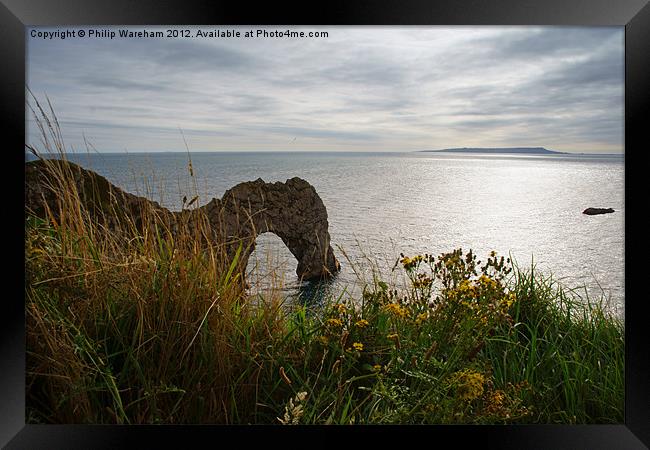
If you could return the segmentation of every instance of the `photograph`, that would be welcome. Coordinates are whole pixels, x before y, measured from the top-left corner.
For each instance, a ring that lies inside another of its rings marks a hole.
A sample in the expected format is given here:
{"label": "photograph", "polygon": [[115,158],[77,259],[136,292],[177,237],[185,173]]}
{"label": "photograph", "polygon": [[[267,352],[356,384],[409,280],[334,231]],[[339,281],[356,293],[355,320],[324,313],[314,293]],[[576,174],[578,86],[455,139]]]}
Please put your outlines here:
{"label": "photograph", "polygon": [[624,26],[511,25],[289,25],[60,25],[25,27],[25,424],[216,425],[417,425],[626,424],[625,172],[626,160],[626,31]]}

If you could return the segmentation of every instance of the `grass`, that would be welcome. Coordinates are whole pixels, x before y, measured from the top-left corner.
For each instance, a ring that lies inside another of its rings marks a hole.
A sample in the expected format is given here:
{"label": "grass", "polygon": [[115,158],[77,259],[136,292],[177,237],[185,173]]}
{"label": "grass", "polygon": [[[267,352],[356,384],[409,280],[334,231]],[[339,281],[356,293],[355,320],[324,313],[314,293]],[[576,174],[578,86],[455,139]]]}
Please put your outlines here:
{"label": "grass", "polygon": [[[51,187],[60,202],[42,217],[26,214],[25,228],[27,347],[27,423],[183,424],[187,423],[274,424],[622,423],[624,406],[624,324],[607,314],[601,302],[582,301],[533,268],[524,270],[493,253],[483,263],[470,251],[455,250],[441,255],[401,256],[394,269],[405,273],[410,285],[401,289],[374,276],[356,299],[330,298],[317,310],[286,302],[280,291],[252,298],[243,290],[236,259],[230,264],[202,240],[207,221],[200,221],[174,235],[152,216],[144,218],[155,226],[139,230],[126,218],[109,227],[86,209],[65,165],[49,164]],[[57,124],[51,120],[44,128],[65,158]]]}

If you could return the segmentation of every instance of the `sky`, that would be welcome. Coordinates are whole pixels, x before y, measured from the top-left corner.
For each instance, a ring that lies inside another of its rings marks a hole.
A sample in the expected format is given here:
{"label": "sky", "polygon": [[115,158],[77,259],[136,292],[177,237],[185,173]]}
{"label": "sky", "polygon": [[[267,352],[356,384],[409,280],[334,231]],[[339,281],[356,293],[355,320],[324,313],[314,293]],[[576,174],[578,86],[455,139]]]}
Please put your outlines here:
{"label": "sky", "polygon": [[[584,153],[623,153],[624,144],[624,27],[543,27],[483,26],[461,27],[279,27],[223,26],[189,27],[190,37],[141,38],[88,36],[88,30],[164,31],[170,27],[87,27],[27,28],[27,86],[41,103],[52,102],[68,149],[86,152],[86,145],[99,152],[129,152],[186,151],[222,151],[410,151],[465,147],[544,147],[551,150]],[[325,32],[327,37],[244,37],[247,30]],[[39,131],[27,109],[27,142],[39,146]],[[239,30],[241,37],[196,37],[197,31]],[[64,39],[42,37],[44,31],[69,33]]]}

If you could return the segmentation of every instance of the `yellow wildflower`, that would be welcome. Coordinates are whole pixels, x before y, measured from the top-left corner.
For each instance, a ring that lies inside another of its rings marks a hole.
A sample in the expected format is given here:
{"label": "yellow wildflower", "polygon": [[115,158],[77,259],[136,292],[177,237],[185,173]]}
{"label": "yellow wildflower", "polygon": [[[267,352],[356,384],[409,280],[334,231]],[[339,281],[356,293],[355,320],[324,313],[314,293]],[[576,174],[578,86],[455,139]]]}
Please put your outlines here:
{"label": "yellow wildflower", "polygon": [[345,305],[341,303],[339,303],[334,305],[334,308],[337,309],[340,314],[342,314],[346,313],[347,309]]}
{"label": "yellow wildflower", "polygon": [[354,342],[352,346],[355,350],[360,351],[362,351],[364,347],[362,343],[358,342]]}
{"label": "yellow wildflower", "polygon": [[415,257],[411,258],[404,256],[400,261],[405,269],[408,270],[414,269],[416,265],[422,261],[423,261],[424,257],[421,255],[416,255]]}
{"label": "yellow wildflower", "polygon": [[471,369],[466,369],[454,374],[454,380],[457,384],[457,395],[463,400],[471,401],[479,397],[483,394],[484,390],[483,386],[485,381],[484,375]]}
{"label": "yellow wildflower", "polygon": [[356,322],[355,323],[356,326],[360,328],[364,328],[368,326],[369,324],[369,322],[368,321],[364,319],[361,319]]}
{"label": "yellow wildflower", "polygon": [[389,334],[385,337],[387,337],[387,339],[393,340],[398,338],[399,337],[398,333],[391,333],[393,334]]}
{"label": "yellow wildflower", "polygon": [[382,367],[380,364],[376,364],[374,365],[373,365],[372,369],[377,372],[381,371]]}
{"label": "yellow wildflower", "polygon": [[394,315],[400,317],[404,317],[407,315],[407,311],[400,305],[396,303],[390,303],[385,306],[386,310],[387,310]]}
{"label": "yellow wildflower", "polygon": [[490,400],[493,405],[498,407],[503,405],[504,400],[505,396],[502,390],[495,390],[491,396]]}
{"label": "yellow wildflower", "polygon": [[493,287],[493,288],[497,287],[497,282],[491,278],[483,274],[479,278],[479,283],[484,286],[489,287]]}
{"label": "yellow wildflower", "polygon": [[501,390],[495,390],[489,397],[488,404],[486,410],[489,413],[494,414],[499,412],[504,407],[505,399],[505,393]]}
{"label": "yellow wildflower", "polygon": [[342,322],[340,319],[336,318],[331,318],[327,320],[327,323],[329,326],[338,327],[342,326]]}
{"label": "yellow wildflower", "polygon": [[416,324],[418,325],[425,321],[428,317],[428,313],[426,312],[422,313],[420,313],[417,317],[415,321]]}
{"label": "yellow wildflower", "polygon": [[459,285],[457,290],[460,295],[464,297],[469,297],[473,298],[477,296],[477,290],[475,286],[471,284],[469,280],[462,280]]}

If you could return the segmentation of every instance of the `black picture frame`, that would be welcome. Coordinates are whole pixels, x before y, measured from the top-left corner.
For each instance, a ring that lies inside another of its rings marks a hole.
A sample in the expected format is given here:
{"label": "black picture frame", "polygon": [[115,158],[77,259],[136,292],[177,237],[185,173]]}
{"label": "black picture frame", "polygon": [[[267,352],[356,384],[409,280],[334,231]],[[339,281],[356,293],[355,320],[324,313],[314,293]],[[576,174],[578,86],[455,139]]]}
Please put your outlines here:
{"label": "black picture frame", "polygon": [[[456,0],[441,1],[409,0],[394,1],[376,0],[305,3],[302,8],[283,7],[270,1],[253,9],[245,3],[150,0],[136,2],[127,0],[2,0],[0,7],[1,90],[4,158],[7,170],[2,178],[5,210],[5,283],[12,287],[2,291],[2,321],[0,347],[0,444],[10,449],[103,448],[121,448],[133,445],[148,447],[192,447],[204,440],[211,445],[225,445],[224,431],[236,440],[269,435],[282,445],[312,445],[312,441],[302,439],[317,435],[321,444],[329,440],[344,445],[341,434],[356,435],[370,445],[406,434],[412,444],[465,446],[471,442],[491,448],[608,449],[648,448],[650,444],[650,351],[644,333],[643,303],[648,301],[641,285],[645,280],[643,264],[629,263],[643,240],[634,234],[634,217],[625,217],[625,271],[626,315],[625,423],[620,425],[442,426],[420,427],[340,427],[324,429],[320,427],[291,427],[34,425],[25,425],[25,340],[24,281],[24,249],[18,237],[24,233],[20,188],[24,183],[25,100],[25,26],[114,24],[131,25],[197,24],[322,25],[522,25],[625,26],[625,173],[626,199],[632,192],[631,183],[643,166],[643,135],[650,124],[650,6],[646,0],[542,0],[504,0],[494,1]],[[632,206],[630,214],[637,214]]]}

